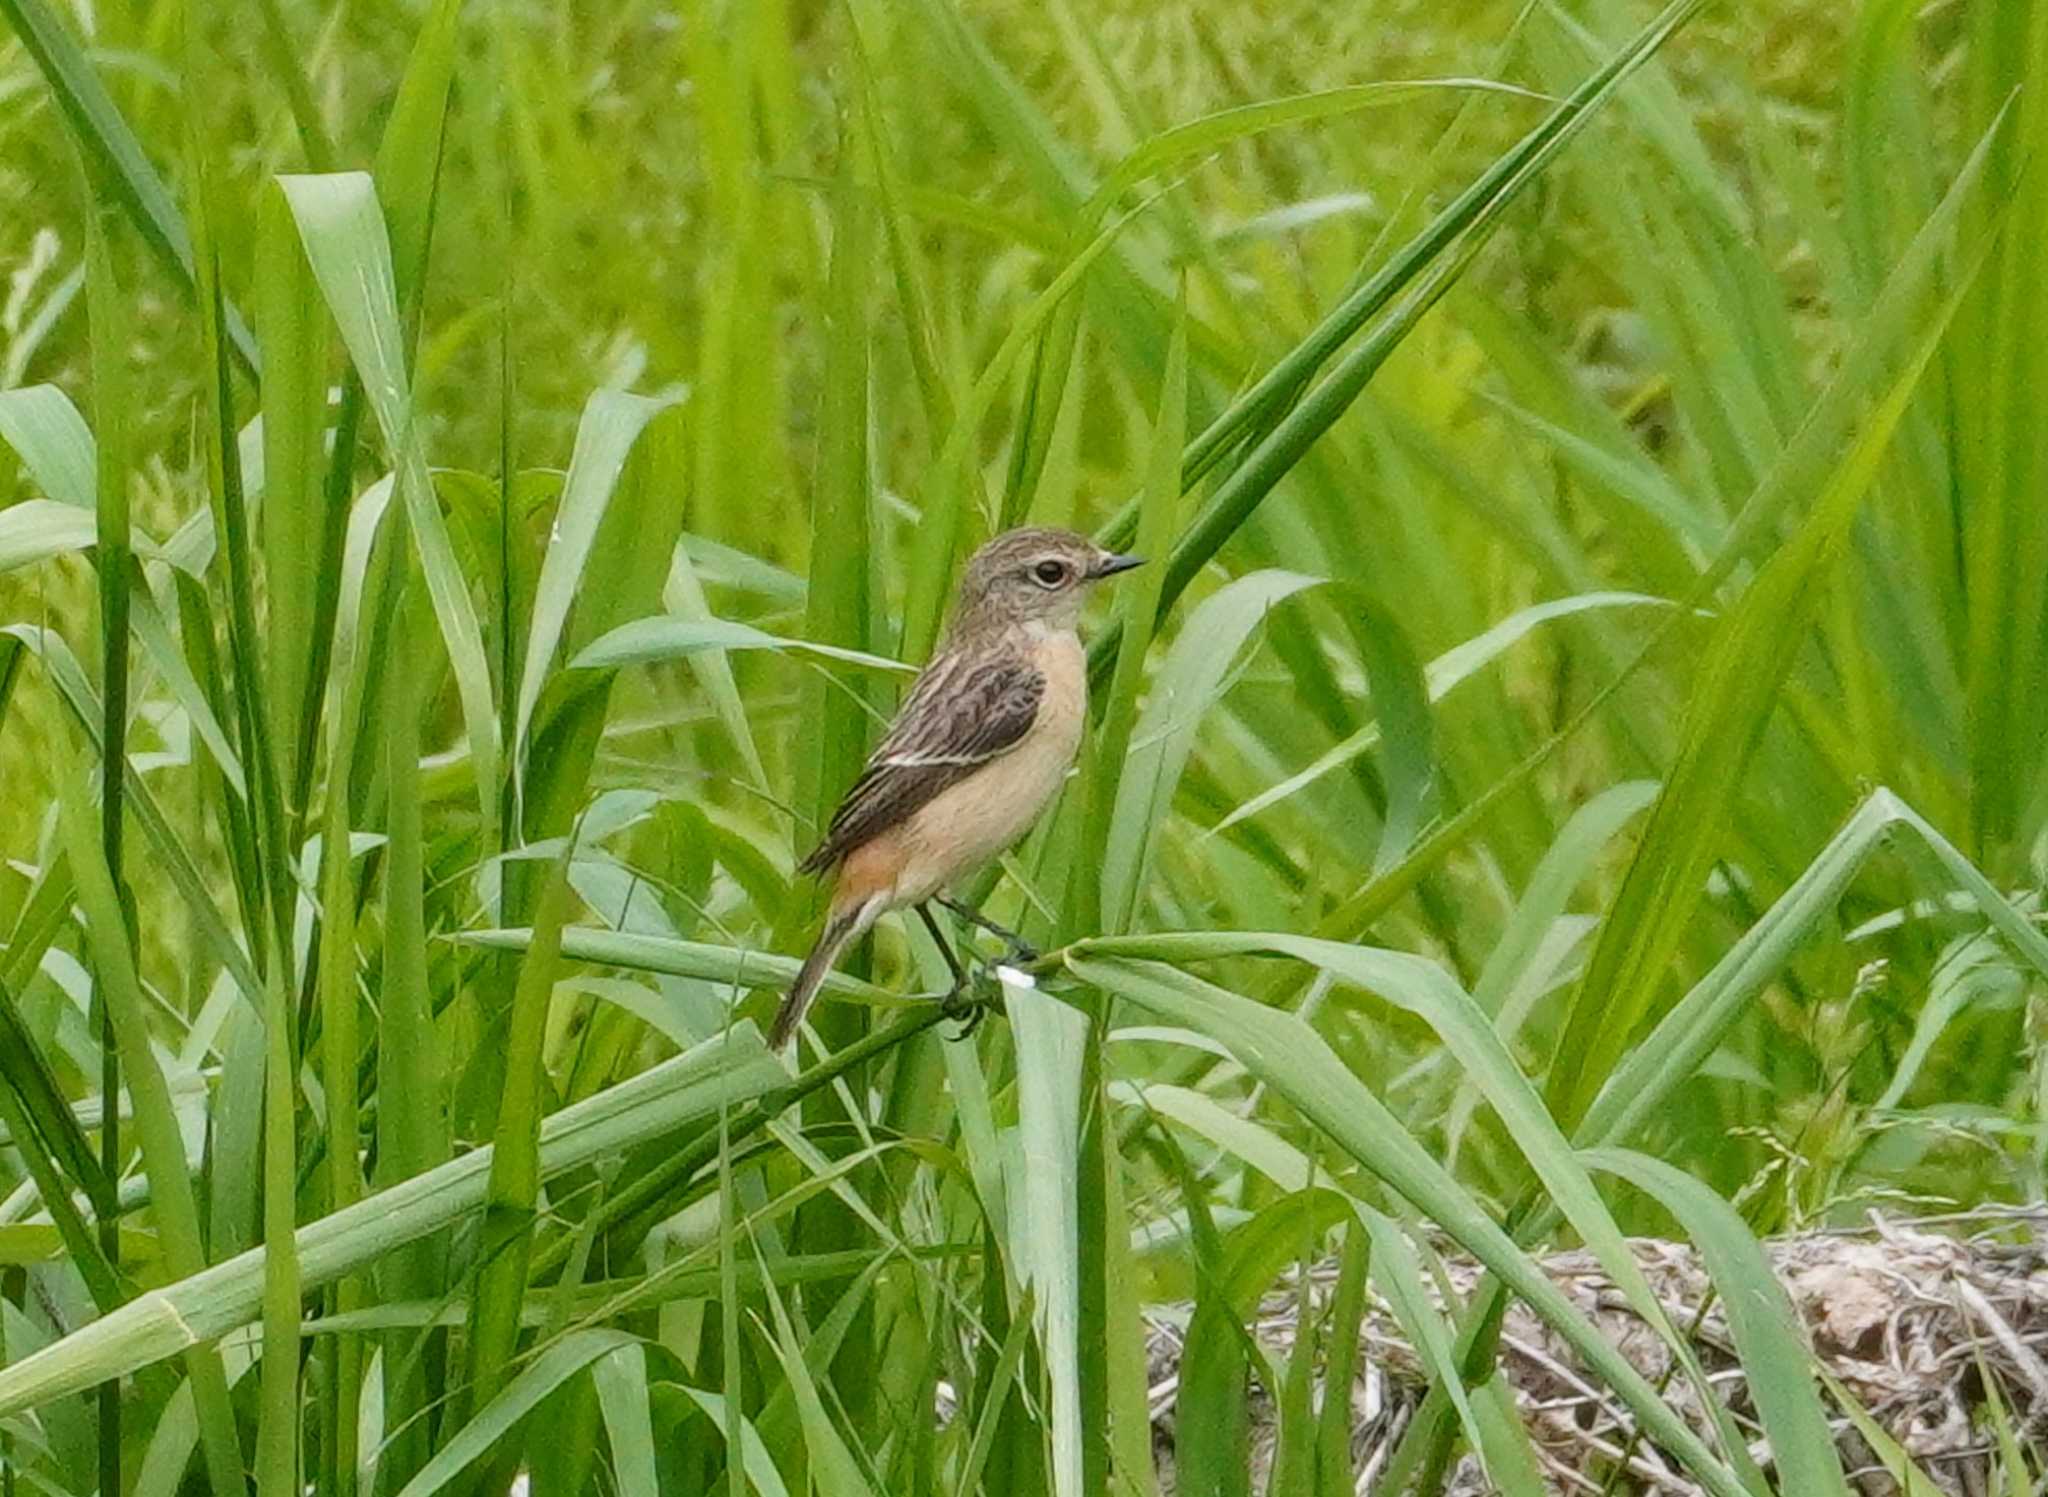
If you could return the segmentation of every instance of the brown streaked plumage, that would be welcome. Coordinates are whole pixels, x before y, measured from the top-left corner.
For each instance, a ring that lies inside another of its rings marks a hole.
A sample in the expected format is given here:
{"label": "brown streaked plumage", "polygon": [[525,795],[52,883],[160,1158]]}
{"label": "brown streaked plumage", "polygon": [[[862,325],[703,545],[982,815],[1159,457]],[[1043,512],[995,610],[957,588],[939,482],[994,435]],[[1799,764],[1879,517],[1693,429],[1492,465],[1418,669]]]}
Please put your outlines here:
{"label": "brown streaked plumage", "polygon": [[1086,711],[1086,665],[1075,625],[1092,583],[1138,564],[1065,529],[1023,528],[994,537],[971,558],[961,578],[947,635],[914,684],[893,724],[841,802],[818,846],[799,865],[800,872],[837,875],[825,925],[774,1019],[769,1041],[778,1049],[787,1042],[839,953],[889,910],[923,905],[1018,841],[1055,797],[1077,748]]}

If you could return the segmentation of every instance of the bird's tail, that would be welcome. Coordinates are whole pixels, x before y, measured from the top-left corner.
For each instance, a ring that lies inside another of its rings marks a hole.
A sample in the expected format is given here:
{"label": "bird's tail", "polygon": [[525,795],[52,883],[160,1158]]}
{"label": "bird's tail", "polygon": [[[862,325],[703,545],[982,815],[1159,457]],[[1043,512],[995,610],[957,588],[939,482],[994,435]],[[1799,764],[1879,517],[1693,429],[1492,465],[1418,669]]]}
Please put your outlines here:
{"label": "bird's tail", "polygon": [[770,1048],[779,1051],[788,1044],[804,1014],[844,947],[867,930],[878,912],[875,901],[870,900],[832,911],[822,932],[800,968],[795,980],[775,1014],[769,1037]]}

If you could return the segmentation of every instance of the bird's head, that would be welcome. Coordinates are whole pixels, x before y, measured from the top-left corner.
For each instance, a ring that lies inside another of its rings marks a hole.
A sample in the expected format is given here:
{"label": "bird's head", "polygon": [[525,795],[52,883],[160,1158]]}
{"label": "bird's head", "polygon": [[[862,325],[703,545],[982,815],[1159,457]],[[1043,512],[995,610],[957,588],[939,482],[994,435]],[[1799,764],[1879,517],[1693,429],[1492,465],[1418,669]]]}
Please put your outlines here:
{"label": "bird's head", "polygon": [[960,581],[954,616],[956,631],[1036,623],[1055,628],[1072,628],[1094,583],[1140,565],[1142,558],[1111,552],[1075,532],[1054,528],[1029,527],[1011,530],[992,538],[971,556]]}

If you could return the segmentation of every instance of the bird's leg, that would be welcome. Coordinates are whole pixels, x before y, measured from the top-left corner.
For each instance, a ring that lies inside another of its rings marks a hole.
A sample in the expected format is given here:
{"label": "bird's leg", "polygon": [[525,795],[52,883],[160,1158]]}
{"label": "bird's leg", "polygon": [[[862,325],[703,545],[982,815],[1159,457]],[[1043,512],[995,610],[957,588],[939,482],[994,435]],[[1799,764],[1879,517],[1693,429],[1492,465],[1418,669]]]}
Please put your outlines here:
{"label": "bird's leg", "polygon": [[927,903],[920,903],[916,909],[952,974],[952,985],[940,1000],[945,1017],[960,1019],[963,1026],[952,1038],[957,1041],[966,1039],[972,1035],[985,1015],[987,1006],[969,993],[969,979],[952,947],[940,931]]}
{"label": "bird's leg", "polygon": [[1012,962],[1029,963],[1037,960],[1040,954],[1036,948],[1015,932],[993,921],[973,907],[953,898],[941,895],[936,901],[957,917],[978,927],[1002,940],[1008,948],[1007,956]]}
{"label": "bird's leg", "polygon": [[917,913],[928,931],[950,972],[952,983],[942,1000],[950,1002],[967,986],[967,975],[952,947],[939,928],[931,913],[929,903],[921,903],[916,906]]}

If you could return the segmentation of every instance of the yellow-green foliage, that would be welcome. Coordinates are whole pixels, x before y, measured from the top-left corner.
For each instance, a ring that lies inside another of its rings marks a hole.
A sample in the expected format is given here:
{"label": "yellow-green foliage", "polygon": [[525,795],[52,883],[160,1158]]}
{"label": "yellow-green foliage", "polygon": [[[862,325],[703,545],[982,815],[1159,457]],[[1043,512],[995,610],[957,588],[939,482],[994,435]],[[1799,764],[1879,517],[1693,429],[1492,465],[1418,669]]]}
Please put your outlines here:
{"label": "yellow-green foliage", "polygon": [[[1755,1238],[1888,1200],[1967,1205],[2040,1194],[2048,701],[2048,308],[2036,267],[2048,215],[2048,3],[1476,6],[933,0],[0,4],[0,1275],[0,1478],[13,1490],[404,1492],[844,1493],[1152,1491],[1141,1312],[1193,1299],[1177,1399],[1181,1491],[1244,1492],[1247,1378],[1280,1410],[1273,1492],[1350,1492],[1350,1442],[1308,1374],[1377,1296],[1394,1307],[1434,1386],[1383,1478],[1434,1491],[1461,1450],[1511,1493],[1538,1491],[1537,1462],[1485,1372],[1504,1294],[1527,1300],[1702,1491],[1846,1493],[1829,1419]],[[816,891],[791,872],[939,627],[955,563],[992,528],[1070,523],[1153,556],[1093,627],[1094,736],[1048,825],[973,892],[1047,953],[962,1043],[928,1002],[947,970],[920,926],[889,921],[831,984],[792,1072],[756,1031],[815,919]],[[1681,1346],[1624,1245],[1631,1231],[1688,1236],[1717,1280],[1754,1405],[1692,1429],[1532,1265],[1536,1248],[1582,1242],[1655,1331]],[[1263,1365],[1232,1323],[1303,1257],[1342,1259],[1333,1313],[1285,1366]],[[1492,1270],[1470,1305],[1440,1307],[1424,1289],[1436,1229]]]}

